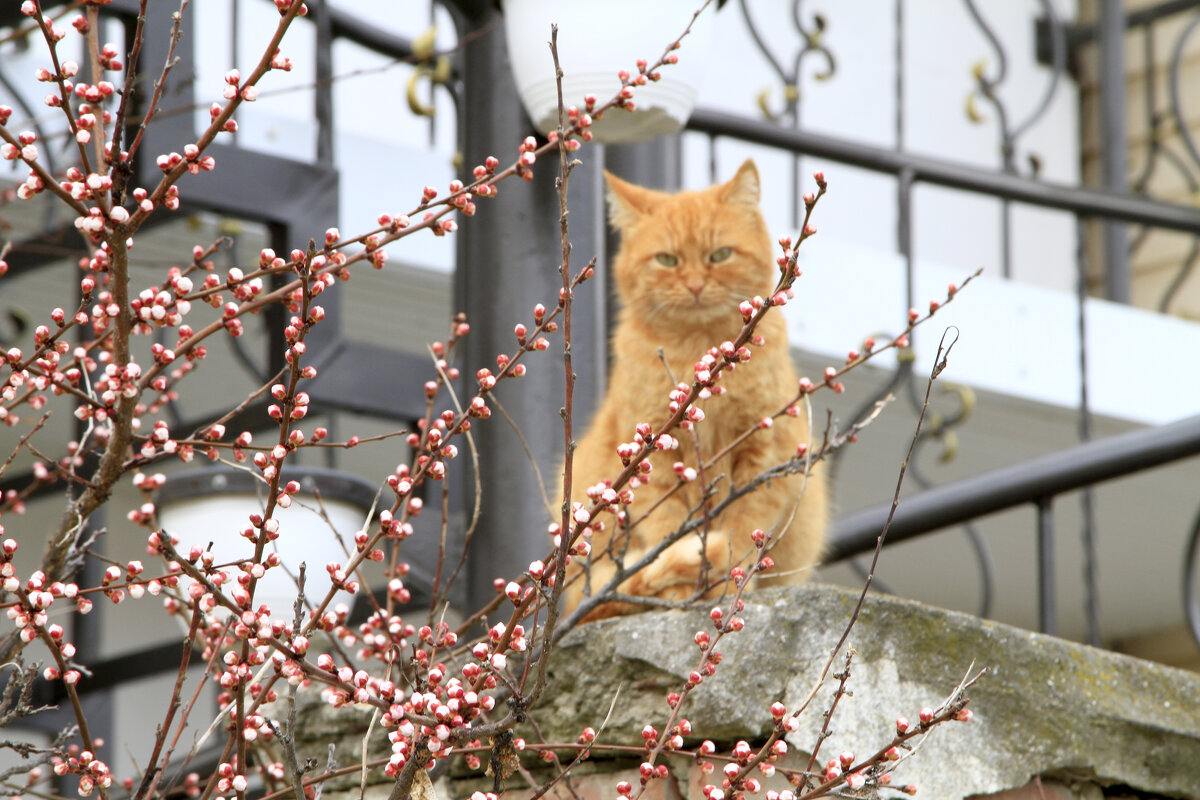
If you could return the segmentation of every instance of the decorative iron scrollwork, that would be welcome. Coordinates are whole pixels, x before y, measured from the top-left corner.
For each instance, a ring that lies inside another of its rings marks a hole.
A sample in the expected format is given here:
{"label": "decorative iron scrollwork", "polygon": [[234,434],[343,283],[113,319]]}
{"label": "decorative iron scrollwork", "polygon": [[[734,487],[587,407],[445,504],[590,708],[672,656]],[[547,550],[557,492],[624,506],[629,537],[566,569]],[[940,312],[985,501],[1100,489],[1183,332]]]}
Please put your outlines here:
{"label": "decorative iron scrollwork", "polygon": [[[437,113],[432,100],[432,93],[435,87],[447,85],[451,77],[452,71],[450,58],[444,55],[435,56],[435,47],[437,27],[433,25],[413,41],[413,51],[416,62],[414,69],[406,84],[406,97],[408,106],[413,115],[431,117]],[[430,99],[427,103],[419,97],[419,90],[423,81],[428,81],[430,88]]]}
{"label": "decorative iron scrollwork", "polygon": [[[1019,138],[1046,114],[1057,92],[1066,67],[1066,37],[1065,28],[1050,0],[1038,0],[1049,33],[1051,61],[1049,76],[1037,102],[1024,118],[1015,124],[1010,124],[1011,115],[997,91],[1008,77],[1008,58],[1000,38],[979,11],[974,0],[964,0],[967,11],[991,48],[996,65],[994,75],[989,75],[989,60],[985,58],[975,62],[970,69],[975,86],[968,94],[965,103],[965,113],[971,122],[981,124],[988,119],[979,106],[983,101],[990,105],[997,118],[1004,169],[1013,174],[1018,173],[1016,154]],[[1034,177],[1040,172],[1041,158],[1031,154],[1029,162]]]}
{"label": "decorative iron scrollwork", "polygon": [[[1146,160],[1142,170],[1131,184],[1135,192],[1149,196],[1150,180],[1162,164],[1184,182],[1193,204],[1200,205],[1200,149],[1187,122],[1182,85],[1186,46],[1200,26],[1199,10],[1181,30],[1173,46],[1167,68],[1168,89],[1167,96],[1168,106],[1165,110],[1158,108],[1157,61],[1155,50],[1155,30],[1152,22],[1147,22],[1142,29],[1144,60],[1149,67],[1143,73],[1143,89],[1146,99],[1146,119],[1149,131]],[[1190,247],[1178,269],[1159,298],[1157,305],[1159,312],[1169,313],[1174,300],[1191,277],[1200,258],[1200,237],[1193,237]],[[1142,247],[1152,230],[1144,227],[1130,241],[1131,256]],[[1173,130],[1183,145],[1183,154],[1171,147],[1168,141]]]}
{"label": "decorative iron scrollwork", "polygon": [[777,89],[765,88],[757,94],[757,102],[760,110],[765,118],[775,122],[789,121],[794,125],[798,120],[801,69],[806,59],[816,56],[825,63],[812,77],[822,81],[832,78],[836,72],[836,63],[833,53],[824,43],[824,35],[827,25],[824,16],[818,13],[811,16],[811,23],[805,23],[801,0],[793,0],[791,23],[798,34],[798,49],[787,59],[780,58],[770,49],[751,15],[747,1],[742,0],[739,4],[747,27],[756,45],[782,83],[783,108],[778,110],[771,109],[771,98]]}

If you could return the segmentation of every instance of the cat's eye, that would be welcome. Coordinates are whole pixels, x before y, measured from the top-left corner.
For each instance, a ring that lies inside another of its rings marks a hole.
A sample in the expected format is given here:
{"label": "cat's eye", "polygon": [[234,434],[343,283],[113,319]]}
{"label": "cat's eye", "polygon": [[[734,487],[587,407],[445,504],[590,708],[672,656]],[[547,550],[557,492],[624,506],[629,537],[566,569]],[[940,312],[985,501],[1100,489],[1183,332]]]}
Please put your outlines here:
{"label": "cat's eye", "polygon": [[664,266],[672,267],[678,265],[678,257],[672,254],[664,252],[659,252],[655,257],[658,263]]}
{"label": "cat's eye", "polygon": [[727,260],[732,254],[732,249],[729,247],[722,247],[712,252],[709,257],[709,261],[712,263],[718,263]]}

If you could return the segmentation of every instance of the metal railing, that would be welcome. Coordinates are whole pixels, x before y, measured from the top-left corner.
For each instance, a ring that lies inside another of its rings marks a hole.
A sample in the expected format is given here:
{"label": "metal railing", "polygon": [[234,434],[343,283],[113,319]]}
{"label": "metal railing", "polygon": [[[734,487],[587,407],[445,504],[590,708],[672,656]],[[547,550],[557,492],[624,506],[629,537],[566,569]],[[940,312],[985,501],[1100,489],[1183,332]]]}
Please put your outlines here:
{"label": "metal railing", "polygon": [[[1015,507],[1029,505],[1037,507],[1039,621],[1042,632],[1057,633],[1054,570],[1054,529],[1050,510],[1056,498],[1062,494],[1180,460],[1200,455],[1200,415],[1179,422],[1102,439],[946,484],[904,497],[887,529],[887,542],[896,543]],[[834,524],[829,560],[837,560],[872,551],[891,514],[891,504],[856,511],[841,517]],[[1188,592],[1187,613],[1193,634],[1200,643],[1200,617],[1194,592]],[[1184,580],[1190,589],[1195,580],[1194,565],[1185,567]],[[1190,550],[1196,547],[1194,533]]]}

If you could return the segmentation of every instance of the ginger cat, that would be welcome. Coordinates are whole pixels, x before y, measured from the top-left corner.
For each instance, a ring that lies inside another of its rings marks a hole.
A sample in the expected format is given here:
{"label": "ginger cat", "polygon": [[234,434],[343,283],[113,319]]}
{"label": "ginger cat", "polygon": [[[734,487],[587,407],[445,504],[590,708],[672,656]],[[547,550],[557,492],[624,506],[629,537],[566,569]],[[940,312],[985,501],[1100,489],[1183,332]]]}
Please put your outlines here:
{"label": "ginger cat", "polygon": [[[611,264],[622,307],[613,337],[614,361],[606,398],[574,454],[574,497],[621,472],[618,444],[633,441],[636,424],[648,421],[657,432],[669,415],[669,395],[678,382],[692,383],[695,363],[711,348],[736,337],[743,324],[738,303],[753,296],[769,296],[779,275],[772,242],[759,207],[760,185],[756,166],[748,159],[729,182],[701,191],[672,194],[642,188],[607,174],[611,222],[623,239]],[[708,582],[728,576],[730,568],[754,550],[749,533],[757,527],[779,538],[771,554],[777,566],[763,577],[768,585],[803,582],[820,556],[827,525],[827,496],[821,471],[806,479],[801,474],[778,478],[743,497],[710,522],[703,554],[697,532],[683,537],[620,587],[621,593],[675,600],[694,597],[704,558],[709,563]],[[650,483],[636,490],[628,519],[637,520],[676,483],[675,462],[697,467],[697,437],[702,458],[709,459],[762,419],[779,410],[797,391],[797,378],[790,360],[784,318],[771,311],[757,328],[766,345],[754,347],[751,361],[721,375],[726,394],[699,401],[708,416],[690,432],[677,429],[678,450],[653,453]],[[786,461],[811,436],[806,418],[784,416],[737,446],[628,532],[609,514],[604,515],[605,530],[593,533],[591,558],[573,557],[564,594],[568,611],[584,599],[584,568],[590,560],[590,591],[598,591],[616,573],[610,551],[630,564],[685,522],[701,502],[702,485],[721,477],[712,504],[772,466]],[[607,604],[592,610],[588,620],[642,609],[629,604]]]}

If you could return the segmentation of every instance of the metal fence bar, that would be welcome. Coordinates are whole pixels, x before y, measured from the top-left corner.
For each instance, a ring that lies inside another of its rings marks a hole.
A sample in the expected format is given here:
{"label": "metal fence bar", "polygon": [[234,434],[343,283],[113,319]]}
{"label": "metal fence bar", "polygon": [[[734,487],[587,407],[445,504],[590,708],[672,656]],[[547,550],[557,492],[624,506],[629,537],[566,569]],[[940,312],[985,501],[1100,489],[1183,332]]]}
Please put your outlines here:
{"label": "metal fence bar", "polygon": [[1042,632],[1051,635],[1057,635],[1057,610],[1055,584],[1053,497],[1048,496],[1037,500],[1038,515],[1037,525],[1038,579],[1039,627]]}
{"label": "metal fence bar", "polygon": [[[1100,11],[1100,120],[1103,148],[1102,160],[1104,188],[1116,196],[1128,195],[1128,148],[1126,118],[1126,67],[1124,51],[1125,16],[1122,0],[1103,0]],[[1103,226],[1106,296],[1110,300],[1128,305],[1131,297],[1129,254],[1126,226],[1110,219]]]}
{"label": "metal fence bar", "polygon": [[715,136],[726,136],[894,175],[910,169],[915,181],[978,193],[1022,203],[1104,218],[1193,233],[1200,229],[1200,209],[1128,196],[1116,196],[1097,190],[1038,181],[961,164],[848,141],[836,137],[776,126],[710,109],[697,109],[688,122],[687,129]]}
{"label": "metal fence bar", "polygon": [[[1138,430],[1081,445],[1011,466],[987,472],[902,498],[888,533],[889,542],[900,541],[1000,511],[1185,458],[1200,455],[1200,415],[1154,428]],[[835,561],[873,549],[891,508],[890,503],[847,514],[835,521],[828,561]]]}
{"label": "metal fence bar", "polygon": [[326,3],[323,13],[328,14],[332,38],[343,38],[371,51],[399,60],[411,59],[414,55],[412,40],[389,32],[374,21]]}
{"label": "metal fence bar", "polygon": [[1194,641],[1200,644],[1200,588],[1197,584],[1200,580],[1198,573],[1200,550],[1200,511],[1198,511],[1188,540],[1183,568],[1183,593],[1186,619]]}
{"label": "metal fence bar", "polygon": [[312,6],[316,11],[314,22],[316,30],[315,63],[316,83],[313,94],[313,113],[318,126],[316,142],[316,162],[325,166],[333,166],[334,155],[333,60],[332,52],[334,37],[330,11],[331,5],[330,0],[320,0]]}

